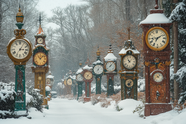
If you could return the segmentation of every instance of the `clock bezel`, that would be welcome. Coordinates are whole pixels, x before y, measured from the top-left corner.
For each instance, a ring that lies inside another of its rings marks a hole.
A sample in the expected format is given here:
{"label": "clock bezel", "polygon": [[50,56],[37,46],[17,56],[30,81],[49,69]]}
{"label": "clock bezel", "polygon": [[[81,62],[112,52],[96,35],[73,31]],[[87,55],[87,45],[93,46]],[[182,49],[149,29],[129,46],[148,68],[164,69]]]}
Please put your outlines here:
{"label": "clock bezel", "polygon": [[[32,55],[32,44],[26,39],[18,38],[20,39],[14,39],[10,41],[7,47],[7,53],[9,57],[14,63],[16,65],[26,65],[26,63],[30,58]],[[26,42],[27,42],[27,43],[29,47],[29,50],[28,53],[29,51],[28,55],[24,58],[20,59],[18,59],[13,56],[12,57],[11,50],[11,45],[17,40],[22,40]]]}
{"label": "clock bezel", "polygon": [[[34,61],[35,65],[40,66],[42,66],[46,64],[48,60],[48,59],[47,55],[43,52],[38,52],[36,53],[35,53],[33,57],[33,63]],[[34,59],[37,54],[40,54],[38,53],[43,53],[46,57],[47,58],[46,62],[42,65],[40,65],[36,64],[35,59]]]}
{"label": "clock bezel", "polygon": [[[93,70],[94,74],[98,75],[102,75],[104,71],[104,68],[102,64],[96,64],[93,68]],[[101,66],[102,68],[102,72],[98,74],[99,73],[96,73],[94,69],[95,69],[96,66]]]}
{"label": "clock bezel", "polygon": [[[137,64],[137,60],[135,56],[128,54],[127,54],[123,57],[122,61],[123,67],[129,70],[131,70],[135,68]],[[124,64],[124,58],[128,56],[133,56],[134,57],[136,62],[134,66],[131,68],[127,68]]]}
{"label": "clock bezel", "polygon": [[[43,44],[44,43],[44,39],[42,37],[38,37],[40,38],[37,38],[37,42],[38,44]],[[39,43],[39,39],[42,39],[42,41],[43,42]]]}
{"label": "clock bezel", "polygon": [[[84,79],[88,80],[91,80],[93,77],[93,75],[90,71],[86,71],[83,75]],[[85,75],[86,73],[90,73],[91,74],[91,78],[89,79],[86,78]]]}
{"label": "clock bezel", "polygon": [[[166,48],[169,43],[169,35],[165,29],[161,27],[152,27],[154,28],[150,28],[147,32],[145,37],[146,45],[152,50],[157,51],[161,51]],[[148,36],[151,31],[156,30],[156,29],[161,30],[165,33],[167,38],[166,42],[163,47],[159,48],[152,47],[149,43],[148,40]]]}
{"label": "clock bezel", "polygon": [[[76,75],[76,81],[81,82],[82,82],[84,77],[83,78],[82,74],[80,74],[80,73]],[[82,76],[82,80],[78,80],[78,77],[77,79],[78,75],[80,75]]]}
{"label": "clock bezel", "polygon": [[[113,61],[107,61],[105,65],[105,69],[109,72],[113,72],[116,68],[116,63]],[[110,62],[114,63],[115,67],[112,71],[111,71],[107,69],[107,64]]]}
{"label": "clock bezel", "polygon": [[[66,83],[68,86],[72,85],[73,81],[71,78],[68,78],[66,81]],[[67,83],[70,81],[68,80],[71,80],[71,84]]]}
{"label": "clock bezel", "polygon": [[[133,87],[134,85],[134,81],[131,79],[127,79],[125,82],[125,86],[129,88]],[[126,84],[128,80],[131,80],[132,81],[132,85],[130,86],[129,86]]]}
{"label": "clock bezel", "polygon": [[[160,69],[153,71],[150,76],[150,79],[153,83],[158,84],[162,84],[166,79],[165,75],[162,70],[158,70]],[[163,80],[159,82],[156,82],[153,77],[155,76],[153,75],[157,73],[161,73],[163,76]]]}

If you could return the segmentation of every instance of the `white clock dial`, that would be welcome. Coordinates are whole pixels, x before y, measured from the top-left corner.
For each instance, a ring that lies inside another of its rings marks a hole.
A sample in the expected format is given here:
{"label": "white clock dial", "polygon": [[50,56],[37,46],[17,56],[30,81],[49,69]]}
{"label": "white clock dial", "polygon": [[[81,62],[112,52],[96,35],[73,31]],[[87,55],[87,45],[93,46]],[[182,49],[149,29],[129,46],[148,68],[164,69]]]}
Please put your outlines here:
{"label": "white clock dial", "polygon": [[123,59],[123,66],[128,69],[131,69],[135,67],[136,65],[136,58],[134,56],[130,55],[126,55]]}
{"label": "white clock dial", "polygon": [[103,66],[101,65],[96,65],[93,70],[95,70],[93,71],[97,74],[101,74],[103,71]]}
{"label": "white clock dial", "polygon": [[116,66],[115,67],[115,63],[113,62],[107,62],[106,65],[106,70],[109,71],[114,71]]}
{"label": "white clock dial", "polygon": [[43,43],[43,38],[38,38],[37,41],[40,45],[41,44]]}
{"label": "white clock dial", "polygon": [[163,76],[162,73],[158,72],[153,75],[153,79],[154,81],[159,83],[160,82],[163,80]]}
{"label": "white clock dial", "polygon": [[17,59],[22,59],[26,58],[29,53],[29,47],[28,43],[24,40],[18,39],[20,40],[16,40],[11,44],[10,51],[11,55]]}
{"label": "white clock dial", "polygon": [[80,74],[78,74],[76,78],[78,82],[79,81],[83,81],[83,76]]}

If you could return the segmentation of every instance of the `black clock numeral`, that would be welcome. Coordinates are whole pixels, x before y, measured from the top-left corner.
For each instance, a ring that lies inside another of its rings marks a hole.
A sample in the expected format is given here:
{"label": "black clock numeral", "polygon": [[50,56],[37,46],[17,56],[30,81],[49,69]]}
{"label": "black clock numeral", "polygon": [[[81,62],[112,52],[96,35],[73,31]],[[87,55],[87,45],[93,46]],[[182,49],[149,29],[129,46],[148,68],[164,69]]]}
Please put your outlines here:
{"label": "black clock numeral", "polygon": [[22,56],[24,57],[25,55],[23,52]]}
{"label": "black clock numeral", "polygon": [[27,45],[24,47],[27,48],[29,46]]}
{"label": "black clock numeral", "polygon": [[165,41],[163,40],[162,41],[165,45]]}
{"label": "black clock numeral", "polygon": [[24,53],[25,54],[27,54],[26,50]]}
{"label": "black clock numeral", "polygon": [[19,59],[21,56],[21,54],[19,54]]}
{"label": "black clock numeral", "polygon": [[155,43],[152,45],[155,46]]}
{"label": "black clock numeral", "polygon": [[163,37],[163,39],[166,39],[166,37]]}
{"label": "black clock numeral", "polygon": [[154,41],[152,40],[149,42],[152,43]]}
{"label": "black clock numeral", "polygon": [[19,45],[21,45],[21,41],[19,41]]}
{"label": "black clock numeral", "polygon": [[16,54],[15,50],[13,53],[14,54]]}
{"label": "black clock numeral", "polygon": [[28,49],[25,49],[25,51],[28,51]]}
{"label": "black clock numeral", "polygon": [[156,30],[156,33],[158,33],[158,30]]}

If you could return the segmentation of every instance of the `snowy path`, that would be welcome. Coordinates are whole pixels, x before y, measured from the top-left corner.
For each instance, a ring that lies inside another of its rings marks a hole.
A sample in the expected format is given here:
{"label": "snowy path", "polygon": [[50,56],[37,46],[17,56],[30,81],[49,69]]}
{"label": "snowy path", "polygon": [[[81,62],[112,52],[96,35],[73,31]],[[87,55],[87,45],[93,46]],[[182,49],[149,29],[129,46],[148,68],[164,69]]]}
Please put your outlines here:
{"label": "snowy path", "polygon": [[132,113],[133,107],[131,110],[131,106],[135,107],[134,105],[136,101],[129,99],[125,101],[121,102],[121,104],[120,104],[123,108],[123,110],[119,112],[115,110],[113,104],[107,108],[101,108],[99,103],[95,105],[93,105],[89,102],[84,104],[75,100],[70,100],[57,98],[52,100],[49,103],[49,110],[44,109],[43,113],[37,111],[36,112],[34,108],[30,109],[29,116],[33,119],[29,119],[25,117],[22,117],[18,119],[0,119],[0,124],[186,124],[185,117],[186,113],[186,109],[185,108],[181,114],[179,114],[174,111],[172,111],[155,116],[151,116],[146,118],[147,119],[140,118],[137,113],[135,114]]}
{"label": "snowy path", "polygon": [[[55,124],[63,124],[61,123],[68,124],[86,124],[84,123],[93,124],[123,124],[125,121],[125,124],[135,124],[136,122],[140,122],[144,123],[144,119],[138,118],[136,118],[140,120],[138,121],[132,117],[134,116],[128,115],[124,115],[117,111],[113,109],[101,108],[99,104],[95,106],[91,105],[91,103],[86,103],[84,104],[75,100],[59,99],[54,99],[49,103],[50,107],[49,111],[45,111],[45,118],[47,118],[47,119],[46,123],[43,119],[43,123],[45,124],[50,123],[50,124],[55,122]],[[50,122],[48,121],[49,119],[50,121]]]}

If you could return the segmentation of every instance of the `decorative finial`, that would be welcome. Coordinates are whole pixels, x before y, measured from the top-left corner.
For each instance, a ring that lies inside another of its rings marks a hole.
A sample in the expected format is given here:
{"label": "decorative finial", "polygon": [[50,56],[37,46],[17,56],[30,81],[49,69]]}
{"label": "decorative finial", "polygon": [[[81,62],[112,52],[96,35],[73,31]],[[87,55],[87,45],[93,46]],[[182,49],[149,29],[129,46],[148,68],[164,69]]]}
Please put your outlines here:
{"label": "decorative finial", "polygon": [[97,56],[100,56],[99,45],[98,48],[97,53],[96,51]]}
{"label": "decorative finial", "polygon": [[128,27],[128,40],[130,40],[130,27]]}
{"label": "decorative finial", "polygon": [[156,3],[155,8],[156,9],[160,8],[158,6],[158,0],[155,0]]}
{"label": "decorative finial", "polygon": [[80,61],[79,66],[82,67],[82,63]]}
{"label": "decorative finial", "polygon": [[113,53],[112,46],[111,48],[112,45],[110,43],[109,47],[110,45],[108,53]]}
{"label": "decorative finial", "polygon": [[17,23],[16,24],[19,29],[21,29],[23,25],[23,22],[22,24],[24,17],[24,16],[22,12],[21,13],[20,3],[19,5],[19,10],[17,11],[19,11],[16,16],[16,19]]}

